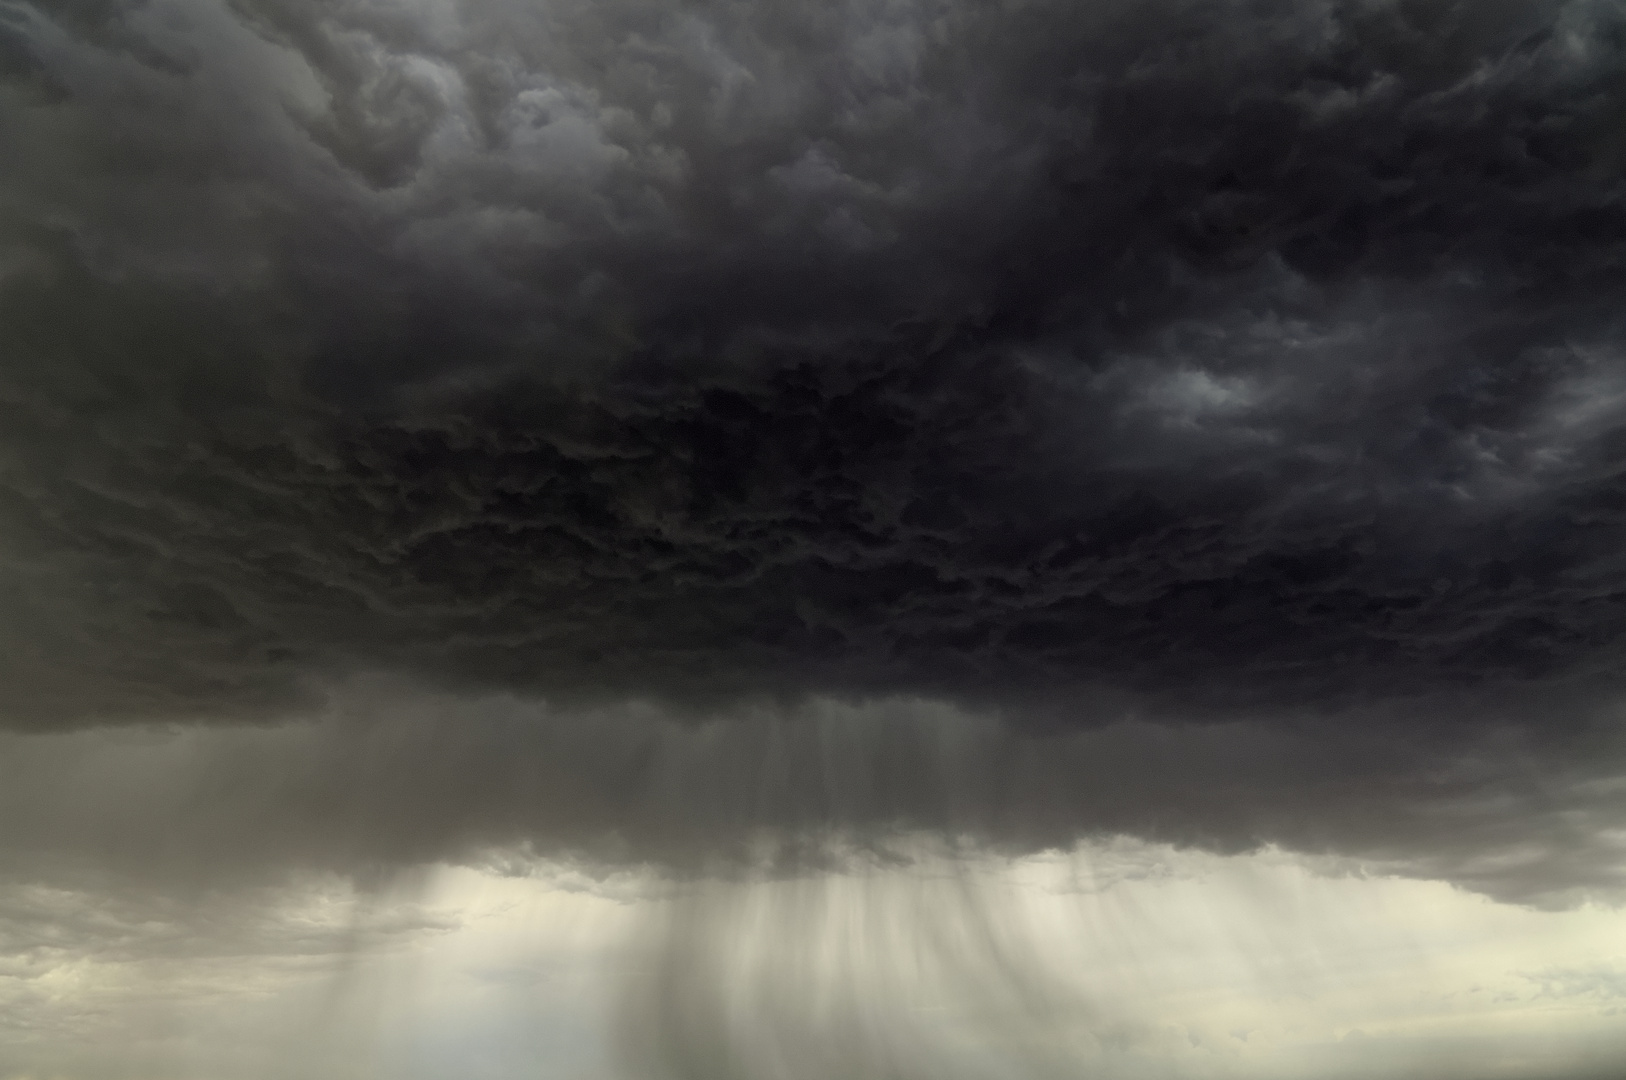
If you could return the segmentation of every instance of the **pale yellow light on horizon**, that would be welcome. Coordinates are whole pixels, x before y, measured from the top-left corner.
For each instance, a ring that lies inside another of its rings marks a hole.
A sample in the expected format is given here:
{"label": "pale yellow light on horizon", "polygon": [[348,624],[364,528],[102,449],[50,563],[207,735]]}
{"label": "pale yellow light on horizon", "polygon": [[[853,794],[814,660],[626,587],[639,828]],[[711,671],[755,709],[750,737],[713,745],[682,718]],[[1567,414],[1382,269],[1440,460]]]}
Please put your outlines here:
{"label": "pale yellow light on horizon", "polygon": [[[675,885],[634,873],[601,880],[538,863],[526,877],[467,867],[434,867],[408,886],[363,895],[332,879],[286,890],[250,909],[216,896],[157,916],[111,898],[60,892],[4,905],[0,981],[0,1077],[4,1080],[261,1080],[297,1076],[339,1080],[611,1079],[654,1067],[760,1080],[869,1080],[885,1076],[1013,1080],[1078,1078],[1600,1077],[1626,1056],[1626,913],[1597,906],[1549,912],[1500,904],[1440,882],[1358,874],[1349,867],[1272,850],[1227,857],[1120,840],[1014,861],[923,854],[917,862],[792,880]],[[25,923],[65,911],[53,946],[26,945]]]}

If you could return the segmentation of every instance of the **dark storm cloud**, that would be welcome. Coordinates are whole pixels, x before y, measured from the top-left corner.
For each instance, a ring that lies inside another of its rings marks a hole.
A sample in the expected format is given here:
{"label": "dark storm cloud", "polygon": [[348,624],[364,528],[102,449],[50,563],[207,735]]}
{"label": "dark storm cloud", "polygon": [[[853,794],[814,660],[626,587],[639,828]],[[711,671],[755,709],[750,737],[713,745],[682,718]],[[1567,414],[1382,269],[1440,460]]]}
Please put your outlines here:
{"label": "dark storm cloud", "polygon": [[[552,729],[474,728],[465,772],[418,748],[395,764],[431,787],[366,782],[368,754],[343,741],[264,770],[273,788],[316,768],[313,796],[266,792],[263,810],[316,860],[434,858],[489,837],[680,861],[736,828],[910,824],[1027,847],[1107,828],[1235,848],[1265,839],[1380,853],[1399,836],[1427,837],[1395,855],[1511,897],[1605,881],[1588,869],[1613,790],[1572,761],[1608,729],[1626,611],[1623,514],[1626,24],[1611,3],[1068,4],[392,4],[182,0],[40,4],[0,3],[0,625],[0,723],[53,731],[107,720],[239,720],[300,714],[357,672],[404,674],[457,695],[510,692],[568,702],[644,699],[662,717],[812,699],[931,698],[1065,730],[1132,717],[1262,724],[1259,754],[1101,759],[1168,780],[1116,786],[1082,759],[992,734],[943,778],[898,776],[820,810],[788,788],[788,808],[729,795],[729,750],[630,711],[554,748]],[[693,752],[704,765],[664,812],[648,767]],[[1527,842],[1568,867],[1529,864],[1504,882],[1472,859]],[[884,731],[833,774],[830,790],[887,762]],[[1340,818],[1332,792],[1358,790],[1365,809]],[[68,813],[36,835],[77,845]],[[321,832],[325,800],[359,831]],[[759,784],[765,759],[743,751],[738,775]],[[89,809],[81,839],[120,833]],[[1522,762],[1539,778],[1498,804]]]}
{"label": "dark storm cloud", "polygon": [[170,3],[6,7],[9,246],[4,302],[8,721],[25,726],[127,714],[222,715],[282,706],[308,676],[391,668],[485,688],[652,693],[686,701],[750,691],[917,692],[1015,699],[1101,689],[1214,701],[1310,703],[1497,681],[1611,678],[1622,617],[1618,424],[1626,383],[1620,360],[1622,29],[1610,5],[850,5],[844,8]]}

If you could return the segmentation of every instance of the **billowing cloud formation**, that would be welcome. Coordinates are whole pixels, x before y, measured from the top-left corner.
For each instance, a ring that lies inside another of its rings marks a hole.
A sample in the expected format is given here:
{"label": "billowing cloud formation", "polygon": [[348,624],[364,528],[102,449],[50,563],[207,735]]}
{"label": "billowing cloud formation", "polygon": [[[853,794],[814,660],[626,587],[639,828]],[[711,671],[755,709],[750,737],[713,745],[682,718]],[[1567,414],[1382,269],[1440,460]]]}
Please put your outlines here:
{"label": "billowing cloud formation", "polygon": [[[0,179],[0,721],[19,735],[3,838],[15,858],[151,866],[398,866],[507,846],[693,869],[750,862],[765,836],[799,866],[830,838],[871,846],[917,831],[1025,852],[1111,831],[1236,852],[1264,842],[1349,853],[1525,902],[1558,903],[1618,888],[1616,670],[1626,591],[1622,510],[1625,26],[1613,4],[718,4],[319,4],[285,0],[0,5],[6,75],[0,117],[12,164]],[[114,721],[260,721],[304,716],[306,725],[133,743],[74,730]]]}
{"label": "billowing cloud formation", "polygon": [[[1624,896],[1620,653],[1626,622],[1626,14],[1610,0],[1128,0],[650,2],[633,0],[0,0],[0,993],[45,1027],[92,999],[46,993],[64,970],[90,973],[123,1018],[133,971],[216,972],[342,972],[345,954],[430,940],[441,916],[411,904],[341,926],[283,890],[333,871],[367,892],[437,860],[481,881],[555,860],[685,893],[660,908],[623,1004],[625,1065],[675,1077],[1076,1075],[1082,1046],[1118,1071],[1125,1045],[1157,1076],[1265,1055],[1149,968],[1060,992],[1049,964],[1116,962],[1163,931],[1122,911],[1167,901],[1176,923],[1207,903],[1256,929],[1313,892],[1301,933],[1260,937],[1285,962],[1343,940],[1333,976],[1253,980],[1263,995],[1365,971],[1354,938],[1331,933],[1355,905],[1427,902],[1484,913],[1444,883],[1531,908],[1604,944],[1616,925],[1585,902]],[[1056,849],[1090,861],[1153,848],[1170,867],[1282,866],[1214,884],[1071,905],[1109,921],[1095,937],[1017,933],[1028,901],[972,877]],[[1534,1017],[1546,992],[1613,1009],[1621,958],[1571,943],[1545,975],[1479,964]],[[1335,1070],[1343,1017],[1385,1014],[1404,963],[1358,1003],[1316,1005],[1314,1054],[1271,1058],[1291,1074]],[[1619,1056],[1593,1023],[1541,1028],[1528,1069],[1576,1075]],[[304,977],[266,980],[254,1040],[215,1039],[237,1071]],[[118,1055],[144,1023],[134,1012],[85,1053],[84,1075],[134,1075]],[[917,1022],[940,1006],[989,1038],[965,1056]],[[1342,1060],[1402,1067],[1435,1045],[1418,1024],[1404,1040]],[[52,1067],[53,1045],[0,1030],[28,1071]],[[468,1018],[488,1015],[485,982],[447,991]],[[1305,866],[1433,880],[1360,886]],[[357,1076],[378,1065],[342,1035],[332,1049]],[[1461,1014],[1465,1031],[1504,1015],[1481,1001]],[[1288,1009],[1269,1036],[1296,1045]]]}
{"label": "billowing cloud formation", "polygon": [[684,709],[744,694],[922,694],[1004,705],[1050,702],[1073,724],[1125,700],[1187,716],[1214,707],[1319,709],[1469,686],[1554,692],[1614,681],[1621,606],[1618,421],[1626,399],[1617,302],[1623,271],[1621,25],[1612,4],[709,5],[154,3],[6,4],[3,355],[4,720],[22,728],[134,716],[227,718],[285,710],[320,680],[361,670],[409,671],[434,683],[563,695],[651,695]]}

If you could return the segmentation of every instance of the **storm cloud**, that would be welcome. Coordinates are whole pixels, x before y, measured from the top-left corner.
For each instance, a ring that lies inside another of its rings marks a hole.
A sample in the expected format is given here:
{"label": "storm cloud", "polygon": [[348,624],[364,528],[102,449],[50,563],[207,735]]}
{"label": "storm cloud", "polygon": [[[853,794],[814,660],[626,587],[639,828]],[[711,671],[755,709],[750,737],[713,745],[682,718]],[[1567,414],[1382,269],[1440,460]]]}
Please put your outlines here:
{"label": "storm cloud", "polygon": [[[922,1075],[939,1053],[873,1028],[864,1004],[907,966],[906,922],[950,1002],[1045,1026],[1070,998],[1040,977],[1050,938],[1005,942],[1001,919],[1021,905],[965,885],[974,866],[1129,839],[1190,861],[1285,852],[1346,871],[1449,883],[1500,902],[1556,911],[1625,896],[1620,657],[1626,617],[1626,12],[1605,0],[705,3],[484,0],[0,0],[0,901],[4,946],[31,980],[67,942],[108,962],[344,953],[343,927],[277,908],[291,874],[374,889],[442,862],[517,881],[552,859],[602,887],[617,872],[706,886],[664,911],[642,982],[626,998],[628,1060],[674,1076]],[[940,865],[958,899],[916,903],[884,881],[845,909],[840,874]],[[882,942],[832,976],[815,932]],[[1009,1068],[1063,1077],[1071,1051],[1012,1051]],[[730,1036],[732,992],[758,985],[759,1030]],[[408,904],[378,941],[439,933],[436,917]],[[818,1014],[823,977],[860,989]]]}
{"label": "storm cloud", "polygon": [[750,695],[917,695],[1038,707],[1070,726],[1102,713],[1077,701],[1132,699],[1191,717],[1210,709],[1313,708],[1462,689],[1570,694],[1613,685],[1622,617],[1618,418],[1626,402],[1621,350],[1623,29],[1610,4],[708,5],[7,4],[4,291],[5,721],[27,729],[120,719],[272,715],[359,671],[550,696],[653,696],[682,709]]}
{"label": "storm cloud", "polygon": [[[365,985],[371,950],[456,959],[482,888],[512,907],[537,874],[575,874],[550,909],[643,928],[625,962],[618,1047],[626,1071],[674,1077],[1073,1076],[1318,1074],[1423,1061],[1440,1027],[1361,1052],[1339,1010],[1387,1015],[1407,971],[1432,963],[1390,903],[1557,942],[1567,965],[1512,975],[1442,922],[1414,924],[1522,1009],[1616,1007],[1620,966],[1584,967],[1626,890],[1622,651],[1626,597],[1626,11],[1609,0],[848,0],[840,3],[608,0],[0,0],[0,995],[24,1018],[0,1029],[0,1078],[50,1073],[68,1031],[92,1077],[186,1072],[138,999],[152,971],[209,1000],[221,1032],[188,1066],[256,1075],[383,1076],[358,1020],[263,1068],[283,1029],[310,1029],[316,974]],[[1205,905],[1259,933],[1194,944],[1192,972],[1255,990],[1287,1056],[1271,1058],[1146,961]],[[1531,1068],[1589,1076],[1615,1057],[1604,1022],[1516,1030],[1479,998],[1460,1031],[1496,1030]],[[478,946],[497,975],[438,987],[474,1047],[508,978],[544,985],[559,1017],[585,1009],[572,984],[501,967],[511,924]],[[1139,868],[1066,905],[1020,877],[1060,853],[1103,882],[1124,858]],[[426,1034],[396,1019],[397,1076],[441,1077]],[[1371,978],[1316,1014],[1279,1004],[1307,987],[1336,999],[1334,968]],[[527,1035],[527,1053],[589,1059],[575,1030]],[[1486,1052],[1455,1043],[1435,1059],[1477,1076]],[[454,881],[446,912],[413,894],[417,879]],[[51,973],[72,967],[99,989],[53,996]],[[456,1075],[513,1075],[495,1051]]]}

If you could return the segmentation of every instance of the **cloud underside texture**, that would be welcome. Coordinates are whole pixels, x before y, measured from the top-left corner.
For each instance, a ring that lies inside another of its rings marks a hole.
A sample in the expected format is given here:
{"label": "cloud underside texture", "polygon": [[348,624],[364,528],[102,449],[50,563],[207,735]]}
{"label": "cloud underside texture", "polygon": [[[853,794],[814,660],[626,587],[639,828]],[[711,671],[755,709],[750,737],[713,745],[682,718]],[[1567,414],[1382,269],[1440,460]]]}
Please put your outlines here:
{"label": "cloud underside texture", "polygon": [[[1626,601],[1625,459],[1626,20],[1612,3],[1299,3],[395,4],[180,0],[35,4],[0,2],[0,402],[0,724],[40,732],[122,720],[246,720],[297,714],[358,673],[405,675],[457,695],[515,694],[577,705],[641,698],[663,715],[701,717],[757,700],[929,698],[1066,733],[1130,716],[1270,725],[1355,725],[1483,749],[1489,725],[1562,773],[1554,740],[1581,747],[1614,696]],[[1431,749],[1393,767],[1403,777],[1437,764]],[[1112,817],[1083,810],[1043,838]]]}

